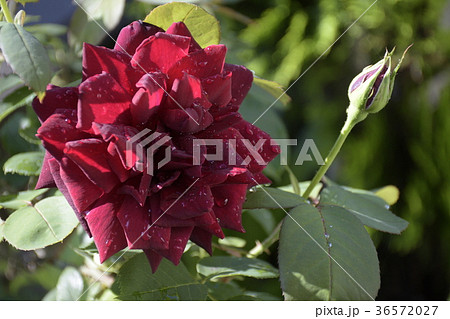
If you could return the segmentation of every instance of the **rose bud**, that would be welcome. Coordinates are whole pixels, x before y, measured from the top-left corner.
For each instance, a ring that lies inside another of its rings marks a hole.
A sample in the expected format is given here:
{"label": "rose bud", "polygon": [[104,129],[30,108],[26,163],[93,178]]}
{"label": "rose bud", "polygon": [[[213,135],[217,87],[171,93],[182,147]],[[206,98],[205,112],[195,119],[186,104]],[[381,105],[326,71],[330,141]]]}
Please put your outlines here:
{"label": "rose bud", "polygon": [[[361,111],[364,113],[377,113],[386,106],[391,96],[395,77],[402,62],[404,56],[408,49],[404,53],[398,65],[392,71],[391,62],[391,57],[395,49],[390,52],[386,52],[384,58],[374,65],[366,67],[359,75],[354,78],[349,87],[348,94],[350,102],[348,113],[360,113]],[[368,114],[360,114],[361,118]]]}

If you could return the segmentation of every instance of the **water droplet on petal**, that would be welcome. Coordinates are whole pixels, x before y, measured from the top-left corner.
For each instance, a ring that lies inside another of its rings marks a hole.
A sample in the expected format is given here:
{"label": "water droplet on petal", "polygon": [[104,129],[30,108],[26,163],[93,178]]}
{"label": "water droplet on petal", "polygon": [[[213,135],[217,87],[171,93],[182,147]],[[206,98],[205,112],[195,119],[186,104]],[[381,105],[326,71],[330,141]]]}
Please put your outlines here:
{"label": "water droplet on petal", "polygon": [[215,202],[218,207],[222,207],[226,206],[229,200],[230,199],[226,198],[224,199],[216,199],[216,201]]}

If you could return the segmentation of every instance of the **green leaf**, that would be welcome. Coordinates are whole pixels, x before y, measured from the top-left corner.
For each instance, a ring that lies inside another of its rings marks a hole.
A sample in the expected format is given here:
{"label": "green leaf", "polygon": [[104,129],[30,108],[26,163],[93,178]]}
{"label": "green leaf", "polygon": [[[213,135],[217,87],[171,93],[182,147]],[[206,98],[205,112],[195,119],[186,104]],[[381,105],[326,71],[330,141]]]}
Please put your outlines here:
{"label": "green leaf", "polygon": [[29,206],[32,200],[48,191],[48,189],[41,189],[37,190],[23,191],[13,195],[0,196],[0,208],[12,209],[16,210],[23,207]]}
{"label": "green leaf", "polygon": [[293,171],[288,167],[290,166],[285,166],[286,170],[287,170],[292,187],[293,192],[298,195],[301,196],[301,190],[299,184],[299,182]]}
{"label": "green leaf", "polygon": [[400,234],[408,226],[408,222],[393,214],[389,210],[388,204],[382,199],[375,194],[371,192],[360,190],[354,190],[352,191],[336,185],[331,185],[323,189],[321,193],[320,202],[322,204],[336,205],[344,208],[357,217],[365,225],[381,231],[387,232],[395,234]]}
{"label": "green leaf", "polygon": [[[72,16],[67,34],[67,38],[69,46],[73,48],[75,52],[79,53],[81,56],[82,47],[84,42],[96,45],[100,43],[107,35],[102,29],[103,27],[101,21],[94,20],[90,20],[86,14],[81,8],[77,8]],[[97,24],[99,22],[100,26]]]}
{"label": "green leaf", "polygon": [[244,295],[244,290],[235,283],[236,282],[231,281],[227,283],[207,281],[206,285],[208,288],[208,294],[213,300],[222,301],[227,300],[236,296]]}
{"label": "green leaf", "polygon": [[254,83],[272,95],[275,99],[279,99],[279,101],[286,105],[291,101],[291,99],[288,95],[284,93],[285,91],[281,84],[277,83],[278,82],[271,81],[254,76]]}
{"label": "green leaf", "polygon": [[57,301],[57,293],[56,288],[54,288],[49,291],[48,292],[43,298],[42,301]]}
{"label": "green leaf", "polygon": [[357,218],[340,207],[324,206],[319,209],[305,203],[293,209],[284,219],[280,235],[279,250],[279,266],[281,286],[286,300],[370,300],[375,298],[380,284],[380,276],[377,256],[375,248],[365,228]]}
{"label": "green leaf", "polygon": [[280,301],[280,298],[265,292],[246,291],[244,294],[232,297],[226,300],[232,301],[234,300],[237,301]]}
{"label": "green leaf", "polygon": [[31,103],[35,96],[35,94],[26,87],[22,87],[10,94],[4,99],[0,103],[0,123],[9,115],[18,109],[26,105]]}
{"label": "green leaf", "polygon": [[58,196],[53,196],[42,200],[33,206],[23,207],[11,214],[5,222],[4,229],[4,237],[9,243],[18,249],[25,250],[33,250],[51,245],[61,241],[69,235],[78,224],[78,219],[64,197]]}
{"label": "green leaf", "polygon": [[42,152],[25,152],[27,153],[22,153],[14,155],[5,162],[3,169],[5,173],[12,173],[29,176],[38,176],[40,173],[43,161],[44,155]]}
{"label": "green leaf", "polygon": [[42,44],[31,34],[19,25],[9,23],[1,28],[0,33],[0,47],[7,63],[8,63],[16,74],[24,81],[26,85],[32,88],[39,95],[44,93],[49,82],[52,76],[50,61],[46,51]]}
{"label": "green leaf", "polygon": [[303,198],[295,194],[281,190],[276,188],[264,187],[258,187],[249,192],[243,206],[246,209],[253,209],[262,208],[277,209],[281,207],[286,208],[291,208],[299,205],[305,202]]}
{"label": "green leaf", "polygon": [[40,24],[28,25],[24,28],[29,32],[35,34],[40,33],[38,34],[43,34],[48,37],[56,37],[61,36],[66,34],[69,28],[65,25],[50,23],[42,23]]}
{"label": "green leaf", "polygon": [[120,294],[117,299],[124,300],[205,300],[207,295],[207,287],[194,279],[182,263],[177,266],[165,259],[162,260],[157,271],[152,275],[148,260],[145,255],[142,253],[133,257],[125,263],[120,269],[116,280],[120,288]]}
{"label": "green leaf", "polygon": [[56,301],[77,301],[83,293],[84,288],[84,284],[83,279],[80,273],[76,268],[72,267],[66,267],[59,278],[56,288]]}
{"label": "green leaf", "polygon": [[3,77],[0,78],[0,96],[8,95],[7,94],[7,92],[14,89],[14,88],[18,88],[19,86],[23,85],[23,81],[16,75],[14,74],[10,74],[10,75]]}
{"label": "green leaf", "polygon": [[218,257],[208,257],[200,260],[197,266],[197,271],[202,275],[212,280],[224,277],[243,276],[255,278],[259,279],[278,278],[278,270],[268,263],[259,259],[240,257],[216,256]]}
{"label": "green leaf", "polygon": [[195,5],[186,3],[177,2],[173,2],[155,8],[147,16],[144,21],[160,27],[165,30],[167,30],[173,22],[184,22],[191,33],[193,37],[202,48],[212,45],[218,44],[220,40],[220,26],[218,20],[203,9]]}
{"label": "green leaf", "polygon": [[78,0],[79,4],[88,14],[89,20],[101,20],[104,27],[108,30],[112,30],[117,26],[121,19],[124,11],[125,5],[126,0]]}
{"label": "green leaf", "polygon": [[4,225],[4,221],[0,218],[0,242],[2,242],[4,237],[3,232]]}

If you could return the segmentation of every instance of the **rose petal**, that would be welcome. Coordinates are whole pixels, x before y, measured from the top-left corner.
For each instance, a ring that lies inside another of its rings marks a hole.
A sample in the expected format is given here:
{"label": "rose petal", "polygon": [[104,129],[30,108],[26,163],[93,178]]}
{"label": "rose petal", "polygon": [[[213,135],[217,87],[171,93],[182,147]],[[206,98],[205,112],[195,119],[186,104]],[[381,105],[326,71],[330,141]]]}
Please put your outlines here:
{"label": "rose petal", "polygon": [[85,212],[80,212],[76,207],[64,182],[61,177],[60,172],[60,165],[56,159],[52,158],[48,160],[48,164],[50,168],[53,178],[57,187],[61,191],[71,207],[74,211],[80,223],[83,227],[90,237],[92,237],[92,235],[85,219]]}
{"label": "rose petal", "polygon": [[248,122],[243,120],[233,125],[233,127],[239,131],[243,138],[247,140],[249,144],[238,143],[237,151],[243,158],[247,155],[251,158],[251,162],[248,165],[249,170],[253,173],[259,173],[267,166],[262,164],[258,163],[258,158],[248,150],[251,148],[256,149],[256,147],[260,141],[265,141],[261,146],[261,148],[257,151],[260,156],[259,160],[263,162],[268,163],[278,156],[281,151],[279,145],[271,145],[271,139],[270,135]]}
{"label": "rose petal", "polygon": [[126,197],[120,209],[116,215],[119,220],[125,233],[129,249],[168,249],[170,237],[170,228],[165,228],[154,225],[152,225],[150,215],[149,209],[145,207],[141,207],[132,197],[126,196]]}
{"label": "rose petal", "polygon": [[214,214],[219,220],[219,224],[223,227],[242,232],[246,232],[242,226],[241,216],[242,214],[242,206],[245,200],[247,189],[247,184],[225,184],[223,185],[218,185],[211,188],[215,204],[213,208]]}
{"label": "rose petal", "polygon": [[152,271],[152,273],[155,273],[163,257],[158,253],[150,249],[145,249],[144,252],[146,256],[149,261]]}
{"label": "rose petal", "polygon": [[180,171],[170,171],[166,172],[158,172],[157,176],[156,177],[157,182],[152,186],[151,191],[155,193],[160,191],[162,189],[171,185],[177,180],[180,175]]}
{"label": "rose petal", "polygon": [[223,45],[212,45],[201,50],[193,52],[179,60],[178,62],[173,65],[168,74],[171,79],[179,78],[183,77],[183,73],[187,73],[201,79],[216,75],[222,73],[224,66],[226,51],[226,47]]}
{"label": "rose petal", "polygon": [[172,89],[170,94],[181,106],[185,107],[190,107],[193,103],[195,99],[202,99],[202,87],[201,83],[199,79],[186,73],[184,73],[181,79],[177,79],[173,82]]}
{"label": "rose petal", "polygon": [[193,229],[193,227],[172,227],[171,232],[169,246],[168,250],[157,250],[162,256],[168,259],[177,266],[179,264],[180,260]]}
{"label": "rose petal", "polygon": [[[190,39],[186,37],[171,35],[170,38],[167,36],[162,36],[159,32],[157,36],[151,37],[143,41],[137,49],[131,61],[133,67],[142,69],[146,73],[160,71],[167,74],[168,70],[179,60],[183,57],[187,55]],[[164,51],[164,55],[160,53]]]}
{"label": "rose petal", "polygon": [[80,84],[79,88],[80,96],[78,104],[78,121],[77,128],[88,132],[93,133],[92,126],[94,122],[105,124],[127,124],[131,122],[131,118],[130,109],[132,96],[108,73],[102,72],[102,73],[91,77]]}
{"label": "rose petal", "polygon": [[165,31],[160,28],[156,26],[140,21],[135,21],[130,24],[122,29],[119,34],[115,45],[114,50],[119,51],[125,52],[132,56],[135,52],[137,47],[147,38],[159,32]]}
{"label": "rose petal", "polygon": [[134,125],[144,126],[153,115],[157,114],[164,97],[166,88],[166,76],[161,73],[147,73],[135,84],[139,89],[133,97],[132,102],[131,113]]}
{"label": "rose petal", "polygon": [[215,106],[219,108],[228,104],[232,97],[231,84],[232,74],[233,73],[229,72],[224,74],[218,74],[214,76],[206,78],[202,80],[202,88],[206,91],[208,100]]}
{"label": "rose petal", "polygon": [[224,71],[228,71],[232,73],[232,83],[231,87],[232,91],[232,98],[233,96],[232,103],[234,105],[240,105],[250,89],[252,85],[253,79],[253,73],[249,70],[243,66],[230,64],[224,64]]}
{"label": "rose petal", "polygon": [[166,214],[181,219],[188,219],[194,217],[200,216],[210,211],[214,204],[210,188],[209,186],[201,183],[202,182],[197,182],[186,191],[187,187],[185,185],[181,184],[172,185],[161,190],[160,195],[161,200],[160,205],[162,210],[166,211]]}
{"label": "rose petal", "polygon": [[[118,155],[124,169],[128,169],[133,168],[135,164],[137,159],[136,152],[136,147],[131,149],[127,149],[127,142],[139,132],[136,128],[130,126],[122,125],[116,125],[93,123],[92,129],[93,127],[94,134],[102,136],[105,141],[111,143],[108,147],[108,153],[112,156]],[[123,178],[128,177],[130,172],[124,173],[118,165],[120,163],[116,163],[114,167],[116,174],[121,174]],[[129,157],[127,162],[127,153]],[[117,162],[117,158],[115,161]]]}
{"label": "rose petal", "polygon": [[195,226],[190,237],[190,240],[204,249],[211,255],[212,255],[212,234],[200,228],[196,227]]}
{"label": "rose petal", "polygon": [[110,196],[103,199],[87,214],[86,219],[87,221],[100,255],[100,262],[102,263],[107,259],[119,251],[127,247],[127,241],[122,228],[121,224],[116,216],[116,213],[120,207],[122,198]]}
{"label": "rose petal", "polygon": [[56,185],[53,177],[51,171],[50,167],[49,160],[53,159],[53,157],[49,152],[45,152],[45,154],[41,171],[38,181],[35,187],[35,189],[48,188],[56,187]]}
{"label": "rose petal", "polygon": [[38,130],[36,136],[43,141],[43,144],[46,150],[54,157],[59,161],[64,155],[63,151],[67,142],[80,139],[89,138],[89,135],[76,129],[76,115],[75,110],[61,110],[61,113],[57,113],[50,116],[42,125]]}
{"label": "rose petal", "polygon": [[174,22],[166,31],[167,34],[172,34],[179,35],[191,38],[190,44],[189,47],[189,52],[198,51],[196,50],[201,50],[201,48],[199,44],[195,41],[190,32],[186,26],[183,22]]}
{"label": "rose petal", "polygon": [[131,68],[130,61],[131,57],[125,53],[103,47],[91,45],[84,42],[83,47],[83,58],[82,62],[83,74],[83,81],[92,76],[105,72],[109,74],[124,87],[127,92],[135,92],[136,88],[135,84],[143,74],[142,70]]}
{"label": "rose petal", "polygon": [[35,98],[32,103],[32,106],[38,117],[41,123],[48,119],[51,115],[55,113],[56,109],[68,109],[72,110],[76,109],[78,100],[78,87],[60,87],[49,85],[47,88],[46,94],[44,99],[41,104],[38,98]]}
{"label": "rose petal", "polygon": [[111,142],[111,143],[108,144],[107,150],[107,154],[106,158],[111,169],[114,172],[121,183],[125,182],[129,177],[130,175],[130,171],[126,169],[126,168],[121,159],[121,157],[119,153],[115,144]]}
{"label": "rose petal", "polygon": [[66,198],[70,197],[78,211],[83,212],[88,210],[91,205],[101,197],[105,193],[102,189],[91,182],[86,175],[82,172],[80,168],[67,158],[63,157],[60,162],[60,175],[68,192]]}
{"label": "rose petal", "polygon": [[120,182],[114,173],[113,173],[106,157],[107,153],[107,143],[98,139],[84,139],[82,140],[74,141],[66,143],[65,153],[85,174],[92,182],[101,188],[107,193],[108,193]]}

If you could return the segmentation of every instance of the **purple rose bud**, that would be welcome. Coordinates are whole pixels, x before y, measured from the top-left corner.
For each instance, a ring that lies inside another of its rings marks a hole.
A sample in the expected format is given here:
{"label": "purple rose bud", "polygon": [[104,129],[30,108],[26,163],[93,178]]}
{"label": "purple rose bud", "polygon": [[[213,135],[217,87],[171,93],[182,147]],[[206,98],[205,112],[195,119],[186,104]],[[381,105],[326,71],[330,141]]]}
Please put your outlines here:
{"label": "purple rose bud", "polygon": [[391,52],[386,52],[385,57],[374,65],[366,67],[359,75],[354,78],[349,87],[348,95],[350,100],[350,106],[348,112],[357,113],[361,111],[369,113],[376,113],[386,106],[391,96],[395,77],[405,54],[407,49],[396,68],[392,70],[391,63],[391,57],[394,51],[393,49]]}

